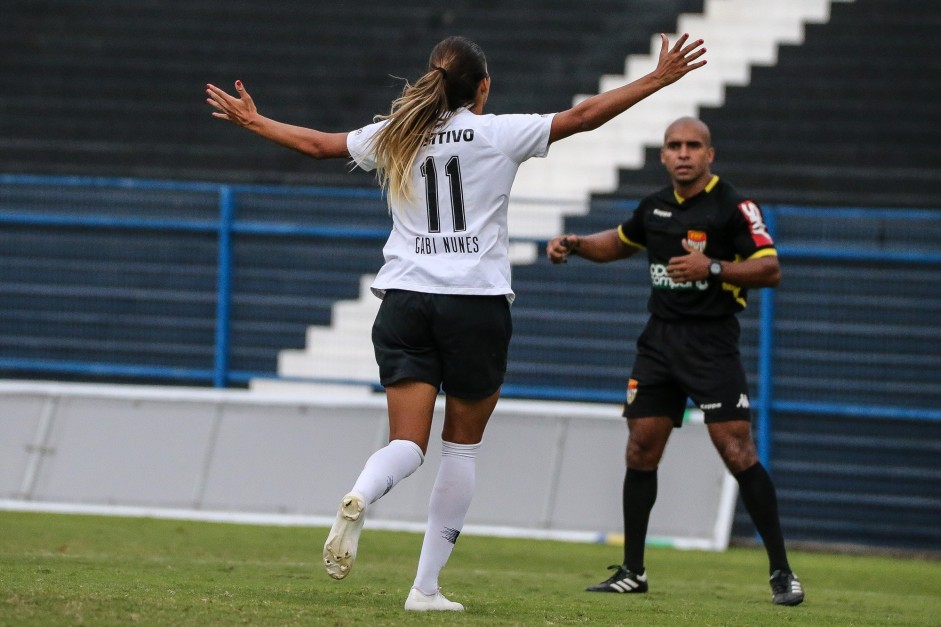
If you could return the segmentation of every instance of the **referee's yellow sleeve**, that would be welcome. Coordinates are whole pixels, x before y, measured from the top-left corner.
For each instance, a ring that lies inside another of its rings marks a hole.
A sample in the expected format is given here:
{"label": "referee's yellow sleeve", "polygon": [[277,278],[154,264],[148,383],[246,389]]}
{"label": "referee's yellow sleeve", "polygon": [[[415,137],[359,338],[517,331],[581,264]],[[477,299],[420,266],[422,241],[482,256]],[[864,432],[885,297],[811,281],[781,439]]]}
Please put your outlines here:
{"label": "referee's yellow sleeve", "polygon": [[763,248],[757,251],[747,259],[757,259],[765,257],[773,256],[777,256],[777,252],[775,248],[771,247],[767,248]]}
{"label": "referee's yellow sleeve", "polygon": [[621,241],[625,244],[639,249],[644,249],[644,246],[633,241],[625,235],[620,224],[617,229],[618,236]]}

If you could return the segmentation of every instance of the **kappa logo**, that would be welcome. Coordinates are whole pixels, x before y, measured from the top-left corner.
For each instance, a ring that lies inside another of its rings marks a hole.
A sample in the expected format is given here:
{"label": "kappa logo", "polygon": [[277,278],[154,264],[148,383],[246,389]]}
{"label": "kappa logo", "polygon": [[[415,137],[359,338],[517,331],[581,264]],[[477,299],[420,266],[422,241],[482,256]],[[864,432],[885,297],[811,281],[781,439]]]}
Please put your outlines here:
{"label": "kappa logo", "polygon": [[750,403],[747,394],[742,393],[740,396],[737,404],[737,408],[750,408]]}

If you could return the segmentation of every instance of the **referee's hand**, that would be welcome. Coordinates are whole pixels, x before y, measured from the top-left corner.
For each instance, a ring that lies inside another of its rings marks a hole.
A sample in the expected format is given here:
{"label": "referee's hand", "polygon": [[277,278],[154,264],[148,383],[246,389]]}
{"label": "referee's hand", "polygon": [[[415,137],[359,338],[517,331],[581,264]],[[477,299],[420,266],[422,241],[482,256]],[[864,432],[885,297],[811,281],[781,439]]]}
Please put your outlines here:
{"label": "referee's hand", "polygon": [[547,256],[553,264],[557,264],[566,263],[569,255],[579,247],[580,241],[577,235],[571,234],[558,236],[550,240],[547,244],[546,250]]}
{"label": "referee's hand", "polygon": [[668,263],[666,270],[669,277],[675,281],[681,283],[689,281],[695,281],[708,278],[708,267],[710,260],[702,253],[690,246],[687,240],[683,238],[682,245],[687,254],[671,258]]}

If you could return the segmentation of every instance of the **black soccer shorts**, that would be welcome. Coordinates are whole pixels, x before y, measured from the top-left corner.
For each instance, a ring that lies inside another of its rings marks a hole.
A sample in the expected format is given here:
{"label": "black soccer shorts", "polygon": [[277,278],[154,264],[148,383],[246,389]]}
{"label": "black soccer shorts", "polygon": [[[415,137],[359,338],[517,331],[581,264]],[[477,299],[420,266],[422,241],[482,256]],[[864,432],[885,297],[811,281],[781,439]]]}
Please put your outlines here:
{"label": "black soccer shorts", "polygon": [[706,423],[733,420],[750,420],[751,416],[746,376],[741,361],[739,346],[740,327],[735,315],[717,319],[668,321],[652,317],[637,341],[638,353],[631,374],[623,416],[627,418],[666,416],[672,419],[677,427],[681,426],[688,398],[703,411]]}
{"label": "black soccer shorts", "polygon": [[407,379],[417,379],[443,389],[445,393],[460,398],[474,400],[489,397],[503,385],[507,366],[507,354],[512,331],[512,323],[509,304],[505,296],[486,296],[433,294],[402,290],[387,290],[372,328],[372,338],[383,387]]}

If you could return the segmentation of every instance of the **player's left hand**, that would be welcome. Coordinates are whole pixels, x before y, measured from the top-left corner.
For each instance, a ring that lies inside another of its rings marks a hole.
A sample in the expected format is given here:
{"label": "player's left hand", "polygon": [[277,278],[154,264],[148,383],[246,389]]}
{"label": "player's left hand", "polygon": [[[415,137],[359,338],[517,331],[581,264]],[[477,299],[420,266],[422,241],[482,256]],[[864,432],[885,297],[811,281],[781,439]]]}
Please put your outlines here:
{"label": "player's left hand", "polygon": [[690,281],[695,281],[708,278],[708,268],[710,260],[707,256],[690,246],[685,237],[681,243],[687,254],[679,256],[673,257],[669,260],[666,270],[669,277],[674,281],[680,283]]}

